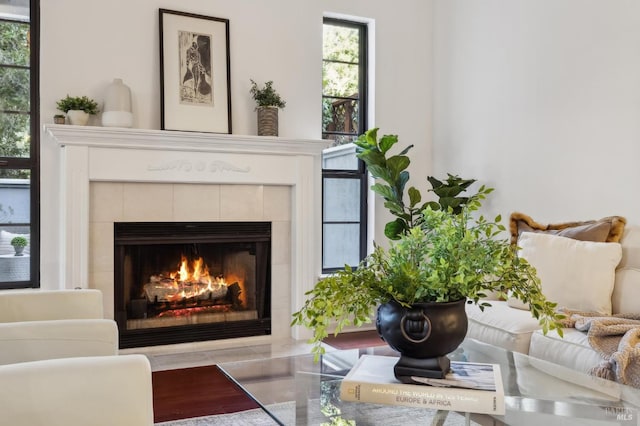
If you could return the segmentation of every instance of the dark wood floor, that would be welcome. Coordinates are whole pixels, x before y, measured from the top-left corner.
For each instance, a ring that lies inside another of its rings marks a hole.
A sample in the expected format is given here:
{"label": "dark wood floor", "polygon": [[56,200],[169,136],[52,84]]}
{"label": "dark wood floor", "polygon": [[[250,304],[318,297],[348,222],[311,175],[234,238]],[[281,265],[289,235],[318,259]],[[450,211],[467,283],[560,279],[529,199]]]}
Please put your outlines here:
{"label": "dark wood floor", "polygon": [[[225,376],[214,364],[210,366],[152,372],[153,388],[153,397],[155,422],[160,422],[202,416],[242,411],[260,407],[250,398],[234,383]],[[384,344],[375,331],[363,331],[365,332],[344,333],[326,340],[328,344],[340,349],[359,348],[374,346]]]}
{"label": "dark wood floor", "polygon": [[260,407],[250,398],[234,383],[228,378],[214,365],[200,367],[152,372],[154,414],[155,422],[159,422],[194,417],[241,411]]}
{"label": "dark wood floor", "polygon": [[365,331],[342,333],[337,336],[330,336],[323,341],[333,347],[340,349],[365,348],[369,347],[387,345],[381,338],[375,330]]}

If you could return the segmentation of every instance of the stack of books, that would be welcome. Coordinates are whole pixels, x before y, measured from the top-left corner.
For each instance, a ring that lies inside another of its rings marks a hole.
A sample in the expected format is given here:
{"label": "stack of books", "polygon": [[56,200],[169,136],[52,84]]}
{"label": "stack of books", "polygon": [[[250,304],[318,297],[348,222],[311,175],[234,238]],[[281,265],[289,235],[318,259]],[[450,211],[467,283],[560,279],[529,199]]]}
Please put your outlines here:
{"label": "stack of books", "polygon": [[399,359],[395,357],[374,355],[363,355],[341,382],[340,396],[343,401],[353,401],[426,408],[464,412],[500,415],[505,413],[504,391],[499,364],[495,364],[451,361],[451,371],[442,379],[436,379],[411,376],[412,380],[423,384],[403,384],[394,377],[394,367]]}

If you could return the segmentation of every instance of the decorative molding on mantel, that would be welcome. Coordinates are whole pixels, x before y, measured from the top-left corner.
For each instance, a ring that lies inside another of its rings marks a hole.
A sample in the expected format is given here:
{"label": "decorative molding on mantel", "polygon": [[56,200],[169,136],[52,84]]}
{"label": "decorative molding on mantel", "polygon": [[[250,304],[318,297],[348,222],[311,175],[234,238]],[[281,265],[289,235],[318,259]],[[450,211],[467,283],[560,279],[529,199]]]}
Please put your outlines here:
{"label": "decorative molding on mantel", "polygon": [[333,141],[325,140],[293,139],[273,137],[192,132],[115,128],[92,126],[81,126],[44,124],[44,132],[61,146],[72,145],[91,146],[107,148],[170,150],[201,152],[228,152],[284,155],[314,155],[321,156],[322,150],[330,146]]}

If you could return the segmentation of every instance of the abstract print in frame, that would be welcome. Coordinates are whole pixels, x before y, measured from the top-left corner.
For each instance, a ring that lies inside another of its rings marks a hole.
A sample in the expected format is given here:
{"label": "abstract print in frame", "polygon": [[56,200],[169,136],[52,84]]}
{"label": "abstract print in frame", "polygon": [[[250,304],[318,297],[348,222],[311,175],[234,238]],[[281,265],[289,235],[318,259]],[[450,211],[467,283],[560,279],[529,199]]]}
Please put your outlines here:
{"label": "abstract print in frame", "polygon": [[163,9],[159,9],[160,34],[161,129],[221,133],[231,133],[230,63],[229,58],[229,20]]}

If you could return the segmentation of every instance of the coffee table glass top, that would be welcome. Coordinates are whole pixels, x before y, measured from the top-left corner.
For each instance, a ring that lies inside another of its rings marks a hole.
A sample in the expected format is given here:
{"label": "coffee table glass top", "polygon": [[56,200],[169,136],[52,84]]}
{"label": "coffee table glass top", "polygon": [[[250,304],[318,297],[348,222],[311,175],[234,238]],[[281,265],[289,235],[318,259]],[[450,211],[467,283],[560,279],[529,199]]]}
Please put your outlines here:
{"label": "coffee table glass top", "polygon": [[219,365],[223,372],[234,381],[274,419],[274,424],[293,425],[350,424],[339,422],[352,420],[358,425],[404,425],[422,424],[443,425],[469,424],[490,425],[577,425],[619,425],[640,426],[640,390],[598,378],[563,367],[476,341],[468,339],[449,357],[455,360],[495,363],[500,364],[505,394],[506,412],[505,416],[492,416],[477,414],[464,415],[427,409],[341,401],[339,396],[340,382],[362,354],[398,356],[396,352],[385,346],[364,349],[330,350],[316,363],[310,355],[224,363]]}

